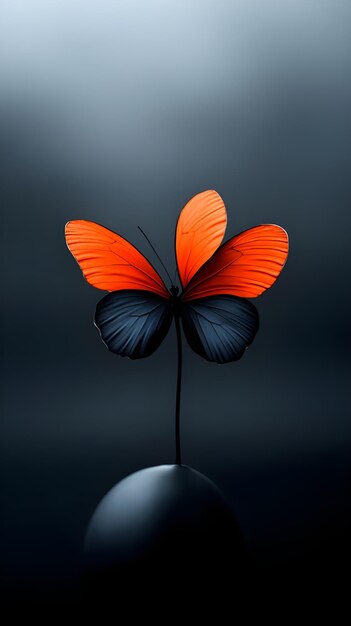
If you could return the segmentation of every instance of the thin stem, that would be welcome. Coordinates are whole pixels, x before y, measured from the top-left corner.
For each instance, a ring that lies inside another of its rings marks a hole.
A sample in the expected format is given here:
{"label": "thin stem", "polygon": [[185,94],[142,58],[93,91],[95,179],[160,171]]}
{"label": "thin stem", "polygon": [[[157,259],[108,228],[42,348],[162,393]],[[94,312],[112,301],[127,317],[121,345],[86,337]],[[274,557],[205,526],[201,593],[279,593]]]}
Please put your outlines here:
{"label": "thin stem", "polygon": [[179,314],[175,312],[175,321],[177,341],[177,351],[178,355],[177,376],[176,399],[175,424],[175,430],[176,452],[176,464],[181,466],[181,455],[180,432],[180,409],[181,391],[182,369],[182,344],[180,323]]}

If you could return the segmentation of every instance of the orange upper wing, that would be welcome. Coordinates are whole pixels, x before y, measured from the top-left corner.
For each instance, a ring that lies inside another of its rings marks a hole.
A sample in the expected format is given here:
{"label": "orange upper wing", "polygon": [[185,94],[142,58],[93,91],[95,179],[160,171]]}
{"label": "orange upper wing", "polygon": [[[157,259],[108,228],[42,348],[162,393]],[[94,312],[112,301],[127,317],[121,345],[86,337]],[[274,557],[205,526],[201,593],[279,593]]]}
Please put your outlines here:
{"label": "orange upper wing", "polygon": [[93,286],[103,290],[110,291],[125,289],[132,289],[147,290],[166,298],[171,297],[161,278],[146,258],[131,244],[127,240],[115,233],[94,222],[83,220],[75,220],[67,223],[65,229],[66,241],[68,247],[78,263],[87,281]]}
{"label": "orange upper wing", "polygon": [[226,211],[222,198],[213,189],[194,195],[181,211],[177,224],[175,245],[178,270],[181,283],[184,289],[199,269],[215,252],[223,240],[227,222]]}
{"label": "orange upper wing", "polygon": [[183,297],[188,300],[223,294],[232,295],[247,298],[254,298],[273,285],[284,265],[288,254],[288,235],[284,229],[276,225],[267,225],[255,226],[234,237],[220,247],[210,259],[196,274],[188,285]]}

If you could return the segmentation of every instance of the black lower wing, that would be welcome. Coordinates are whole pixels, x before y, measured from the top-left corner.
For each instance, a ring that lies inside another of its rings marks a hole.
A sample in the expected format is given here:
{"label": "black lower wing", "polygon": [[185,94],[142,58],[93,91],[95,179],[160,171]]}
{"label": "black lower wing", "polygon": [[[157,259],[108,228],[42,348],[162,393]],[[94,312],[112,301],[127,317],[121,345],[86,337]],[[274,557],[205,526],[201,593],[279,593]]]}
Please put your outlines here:
{"label": "black lower wing", "polygon": [[172,312],[171,301],[145,290],[121,290],[112,292],[105,296],[97,305],[94,322],[99,330],[102,339],[110,351],[116,354],[133,359],[143,358],[149,356],[158,348],[168,332],[172,319]]}
{"label": "black lower wing", "polygon": [[259,326],[259,319],[257,310],[254,305],[245,299],[227,295],[221,295],[183,302],[181,315],[185,336],[191,348],[201,356],[210,361],[218,363],[224,363],[240,359],[246,348],[252,343]]}

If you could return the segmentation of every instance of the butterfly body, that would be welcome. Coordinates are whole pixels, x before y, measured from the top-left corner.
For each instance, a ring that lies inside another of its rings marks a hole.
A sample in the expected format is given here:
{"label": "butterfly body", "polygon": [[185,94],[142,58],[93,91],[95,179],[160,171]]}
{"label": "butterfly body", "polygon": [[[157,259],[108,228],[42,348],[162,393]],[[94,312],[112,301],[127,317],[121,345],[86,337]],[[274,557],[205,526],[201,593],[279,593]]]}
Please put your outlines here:
{"label": "butterfly body", "polygon": [[179,293],[179,287],[175,285],[172,284],[169,291],[175,303],[176,302],[180,300]]}
{"label": "butterfly body", "polygon": [[177,266],[181,288],[174,284],[168,289],[159,274],[144,256],[131,244],[119,235],[93,222],[78,220],[66,224],[66,242],[89,284],[109,292],[97,305],[94,321],[105,344],[114,353],[134,359],[149,356],[157,349],[167,334],[174,318],[179,327],[180,318],[187,342],[196,353],[212,362],[223,363],[239,359],[253,340],[259,325],[257,309],[246,299],[257,297],[274,283],[284,265],[288,252],[288,238],[284,229],[275,225],[256,226],[238,235],[221,245],[226,226],[226,210],[222,199],[215,191],[209,190],[196,195],[184,207],[178,219],[175,242]]}

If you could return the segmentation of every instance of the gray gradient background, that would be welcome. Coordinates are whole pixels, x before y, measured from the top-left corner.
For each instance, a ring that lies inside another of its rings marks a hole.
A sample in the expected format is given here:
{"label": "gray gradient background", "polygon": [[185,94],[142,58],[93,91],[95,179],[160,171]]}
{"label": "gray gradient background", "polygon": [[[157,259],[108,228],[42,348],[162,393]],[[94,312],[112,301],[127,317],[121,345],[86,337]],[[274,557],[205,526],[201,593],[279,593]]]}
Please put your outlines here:
{"label": "gray gradient background", "polygon": [[261,222],[279,223],[289,232],[291,249],[287,265],[275,286],[256,301],[262,325],[255,341],[239,363],[222,366],[210,365],[185,348],[182,411],[183,461],[208,475],[224,490],[236,513],[255,561],[264,569],[304,563],[313,568],[322,545],[332,563],[336,551],[342,553],[350,517],[349,491],[351,432],[349,403],[350,293],[349,287],[350,209],[351,8],[348,0],[223,1],[84,1],[2,0],[0,10],[0,88],[2,232],[2,321],[4,357],[1,434],[2,516],[2,557],[6,583],[13,592],[29,590],[35,598],[60,585],[74,587],[80,566],[80,550],[87,521],[100,498],[118,479],[141,467],[174,461],[173,421],[176,365],[174,329],[155,355],[138,363],[121,359],[107,352],[92,322],[95,304],[104,294],[87,284],[64,244],[64,223],[73,218],[96,220],[131,240],[154,262],[154,256],[136,228],[139,223],[151,238],[168,267],[174,272],[173,232],[179,211],[189,197],[210,187],[221,193],[228,210],[227,237]]}

